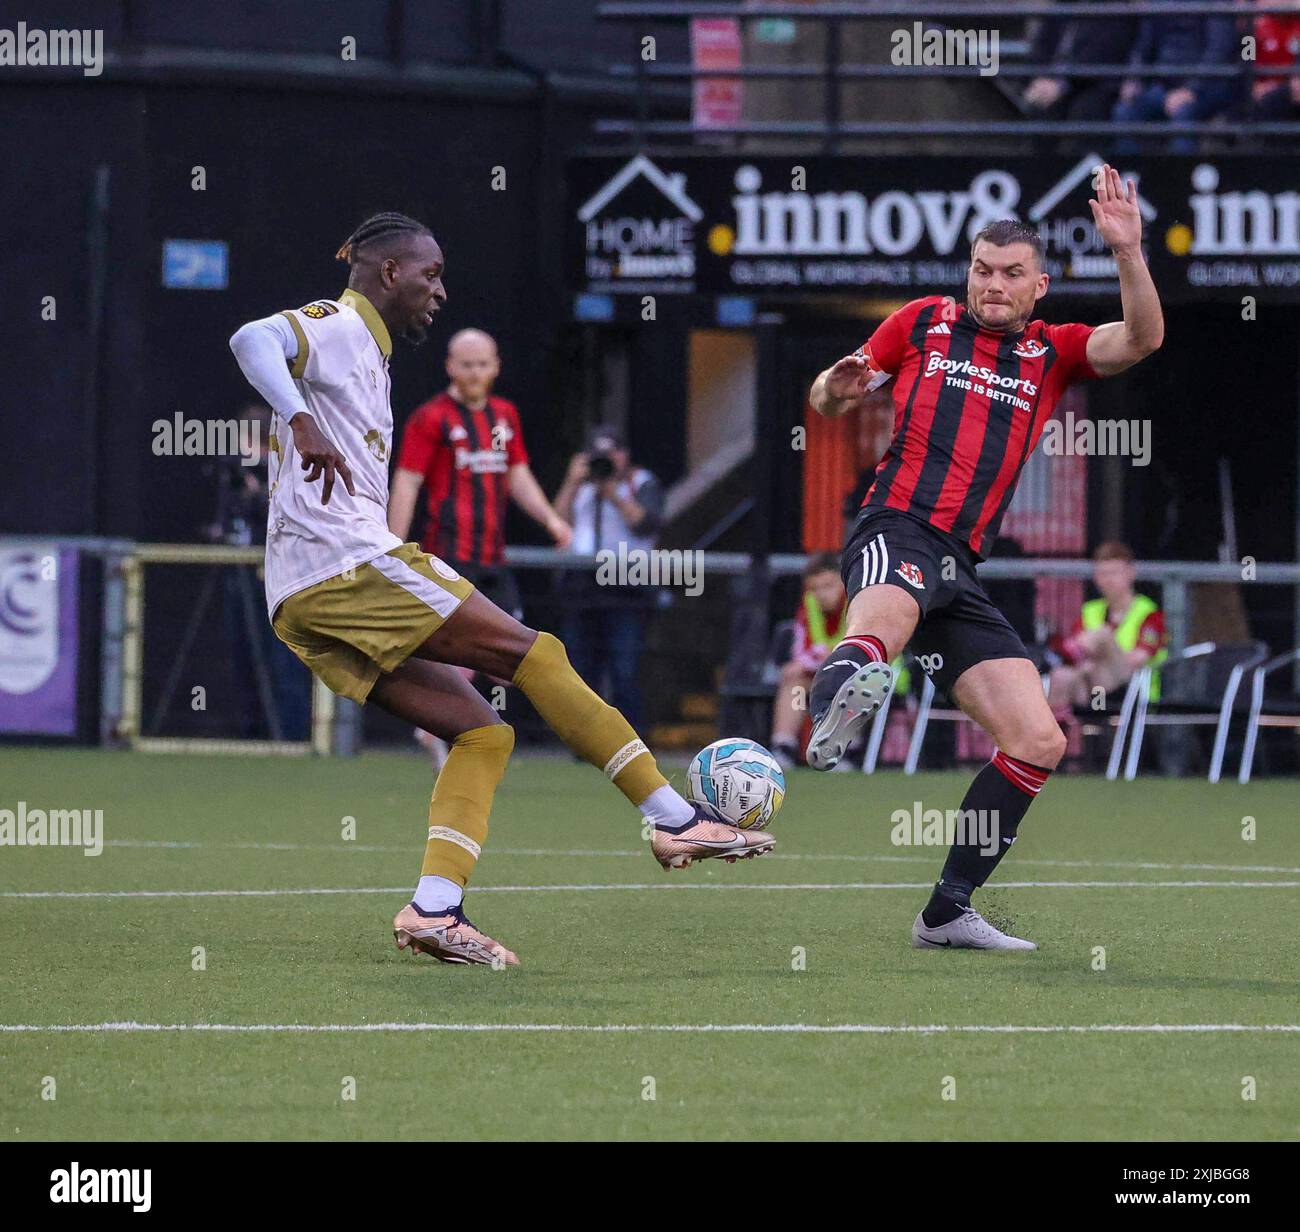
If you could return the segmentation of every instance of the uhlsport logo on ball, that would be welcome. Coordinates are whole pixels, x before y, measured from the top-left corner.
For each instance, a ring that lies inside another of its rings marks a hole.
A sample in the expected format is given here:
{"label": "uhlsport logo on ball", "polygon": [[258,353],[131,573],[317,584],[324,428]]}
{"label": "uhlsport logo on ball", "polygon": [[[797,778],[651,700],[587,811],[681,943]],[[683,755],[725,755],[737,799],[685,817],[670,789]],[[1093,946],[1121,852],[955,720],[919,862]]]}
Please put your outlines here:
{"label": "uhlsport logo on ball", "polygon": [[786,785],[783,771],[769,751],[751,739],[729,738],[711,743],[694,757],[688,769],[687,798],[708,807],[719,819],[743,828],[764,829],[771,821],[783,803]]}

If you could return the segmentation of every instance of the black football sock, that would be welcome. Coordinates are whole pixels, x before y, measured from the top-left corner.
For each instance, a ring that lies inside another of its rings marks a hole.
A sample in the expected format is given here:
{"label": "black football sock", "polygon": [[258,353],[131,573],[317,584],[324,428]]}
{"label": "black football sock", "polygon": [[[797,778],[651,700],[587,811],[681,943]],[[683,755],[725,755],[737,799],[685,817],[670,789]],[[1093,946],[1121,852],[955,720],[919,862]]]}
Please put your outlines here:
{"label": "black football sock", "polygon": [[810,698],[809,710],[815,724],[829,707],[841,685],[855,672],[870,662],[887,662],[884,644],[879,638],[868,635],[846,637],[832,649],[815,676]]}
{"label": "black football sock", "polygon": [[969,904],[972,892],[987,881],[1015,839],[1021,821],[1051,771],[996,751],[992,761],[978,773],[961,803],[962,817],[958,819],[959,831],[922,917],[926,927],[937,927],[955,920]]}

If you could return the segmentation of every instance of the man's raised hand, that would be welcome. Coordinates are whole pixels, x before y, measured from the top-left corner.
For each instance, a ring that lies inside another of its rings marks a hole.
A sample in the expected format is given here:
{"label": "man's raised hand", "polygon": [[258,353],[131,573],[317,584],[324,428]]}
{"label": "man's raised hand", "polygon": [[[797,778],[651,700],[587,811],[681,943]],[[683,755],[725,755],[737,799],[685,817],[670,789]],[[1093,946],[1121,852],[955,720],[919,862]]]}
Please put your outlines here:
{"label": "man's raised hand", "polygon": [[1142,224],[1135,183],[1130,178],[1125,189],[1118,172],[1106,163],[1098,169],[1094,185],[1096,196],[1089,203],[1098,233],[1113,252],[1131,251],[1140,247]]}

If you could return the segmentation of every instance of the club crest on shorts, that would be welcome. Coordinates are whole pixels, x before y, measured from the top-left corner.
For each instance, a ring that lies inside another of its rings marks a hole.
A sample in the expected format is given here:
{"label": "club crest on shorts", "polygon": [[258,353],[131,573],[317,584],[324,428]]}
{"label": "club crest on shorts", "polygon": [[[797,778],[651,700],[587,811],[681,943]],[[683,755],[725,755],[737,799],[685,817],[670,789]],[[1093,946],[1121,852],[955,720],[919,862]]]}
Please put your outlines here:
{"label": "club crest on shorts", "polygon": [[902,562],[897,566],[896,573],[913,588],[924,589],[924,581],[921,569],[917,566],[909,562]]}

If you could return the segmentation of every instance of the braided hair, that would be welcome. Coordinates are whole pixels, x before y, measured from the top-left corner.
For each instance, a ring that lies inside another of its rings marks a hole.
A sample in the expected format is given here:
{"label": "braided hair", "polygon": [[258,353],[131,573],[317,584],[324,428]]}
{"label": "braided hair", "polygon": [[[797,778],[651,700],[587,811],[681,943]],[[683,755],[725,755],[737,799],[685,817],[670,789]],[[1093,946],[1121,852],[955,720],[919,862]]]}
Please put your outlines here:
{"label": "braided hair", "polygon": [[383,237],[401,233],[412,234],[431,234],[428,228],[417,220],[398,212],[389,211],[376,214],[363,221],[352,233],[336,253],[336,259],[347,262],[351,265],[355,264],[360,249],[373,241]]}

